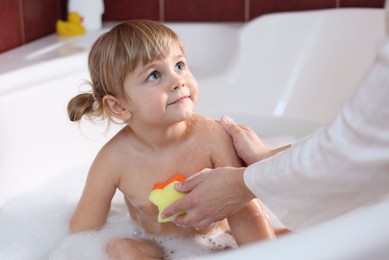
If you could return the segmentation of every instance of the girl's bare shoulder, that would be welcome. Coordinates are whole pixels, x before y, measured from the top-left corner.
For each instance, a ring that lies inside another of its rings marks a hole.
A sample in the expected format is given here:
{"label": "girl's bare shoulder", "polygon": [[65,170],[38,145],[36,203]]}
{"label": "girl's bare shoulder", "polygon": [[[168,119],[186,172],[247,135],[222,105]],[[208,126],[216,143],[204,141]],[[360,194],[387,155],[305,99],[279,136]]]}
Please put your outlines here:
{"label": "girl's bare shoulder", "polygon": [[209,136],[215,137],[216,136],[222,138],[227,137],[228,135],[225,131],[223,127],[220,123],[220,122],[212,118],[208,117],[202,115],[194,114],[192,119],[197,123],[195,123],[198,130],[205,133]]}
{"label": "girl's bare shoulder", "polygon": [[104,145],[102,147],[98,153],[94,161],[93,165],[95,165],[112,173],[115,172],[121,172],[120,168],[127,167],[129,165],[123,165],[124,163],[128,164],[131,160],[127,159],[132,157],[132,152],[131,145],[127,142],[131,142],[126,138],[127,134],[124,128],[115,135]]}
{"label": "girl's bare shoulder", "polygon": [[197,119],[199,131],[202,132],[201,136],[203,137],[205,142],[207,143],[212,155],[212,160],[215,167],[230,166],[236,166],[234,167],[242,166],[237,156],[233,145],[232,140],[219,121],[209,118],[202,116],[197,115]]}
{"label": "girl's bare shoulder", "polygon": [[128,135],[126,129],[124,128],[117,133],[105,144],[104,144],[100,150],[99,155],[100,153],[105,156],[109,156],[110,154],[114,154],[119,153],[119,152],[125,144],[126,136]]}

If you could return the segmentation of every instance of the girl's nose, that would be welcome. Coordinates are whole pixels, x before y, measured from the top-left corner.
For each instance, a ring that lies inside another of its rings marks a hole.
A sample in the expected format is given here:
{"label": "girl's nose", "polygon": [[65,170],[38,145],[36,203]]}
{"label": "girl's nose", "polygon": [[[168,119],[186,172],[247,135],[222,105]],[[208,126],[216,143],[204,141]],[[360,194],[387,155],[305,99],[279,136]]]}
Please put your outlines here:
{"label": "girl's nose", "polygon": [[185,80],[183,78],[179,77],[174,77],[171,85],[171,90],[174,91],[178,89],[180,89],[180,88],[185,86]]}

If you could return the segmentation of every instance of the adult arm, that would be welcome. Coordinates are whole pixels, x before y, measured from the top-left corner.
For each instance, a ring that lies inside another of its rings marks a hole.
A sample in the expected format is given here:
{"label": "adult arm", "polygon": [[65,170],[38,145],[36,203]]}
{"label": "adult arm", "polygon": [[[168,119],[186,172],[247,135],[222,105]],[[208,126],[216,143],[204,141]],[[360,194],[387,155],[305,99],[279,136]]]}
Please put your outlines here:
{"label": "adult arm", "polygon": [[313,135],[293,145],[291,149],[270,159],[249,166],[244,173],[244,180],[249,189],[269,207],[280,219],[286,226],[292,229],[299,229],[325,221],[380,199],[389,192],[389,46],[387,40],[379,49],[377,57],[356,92],[344,105],[341,111],[330,124],[317,130]]}

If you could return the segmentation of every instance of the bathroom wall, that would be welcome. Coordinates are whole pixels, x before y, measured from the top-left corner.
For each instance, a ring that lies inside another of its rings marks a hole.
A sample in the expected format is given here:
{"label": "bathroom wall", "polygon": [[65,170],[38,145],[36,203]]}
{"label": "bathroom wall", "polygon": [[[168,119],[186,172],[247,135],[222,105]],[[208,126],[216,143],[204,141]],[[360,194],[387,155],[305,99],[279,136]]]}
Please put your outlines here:
{"label": "bathroom wall", "polygon": [[[105,13],[103,16],[103,21],[117,21],[138,18],[142,18],[165,21],[184,22],[220,21],[237,22],[245,22],[264,14],[277,12],[310,10],[330,8],[359,7],[383,8],[385,0],[271,0],[141,0],[104,0],[105,4]],[[57,19],[65,19],[67,11],[67,0],[0,0],[0,53],[1,53],[39,38],[55,32],[55,23]]]}

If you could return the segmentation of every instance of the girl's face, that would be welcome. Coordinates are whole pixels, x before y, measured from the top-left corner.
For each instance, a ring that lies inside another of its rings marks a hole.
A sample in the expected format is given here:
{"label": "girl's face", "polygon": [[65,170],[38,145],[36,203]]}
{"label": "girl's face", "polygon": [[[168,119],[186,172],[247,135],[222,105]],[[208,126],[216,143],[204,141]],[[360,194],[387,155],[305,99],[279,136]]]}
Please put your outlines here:
{"label": "girl's face", "polygon": [[130,122],[141,122],[151,124],[167,124],[179,122],[187,119],[192,115],[198,96],[198,83],[189,70],[186,59],[178,44],[174,44],[165,58],[159,60],[155,60],[145,65],[139,64],[134,72],[129,73],[125,78],[124,89],[126,96],[126,100],[125,105],[131,114]]}

